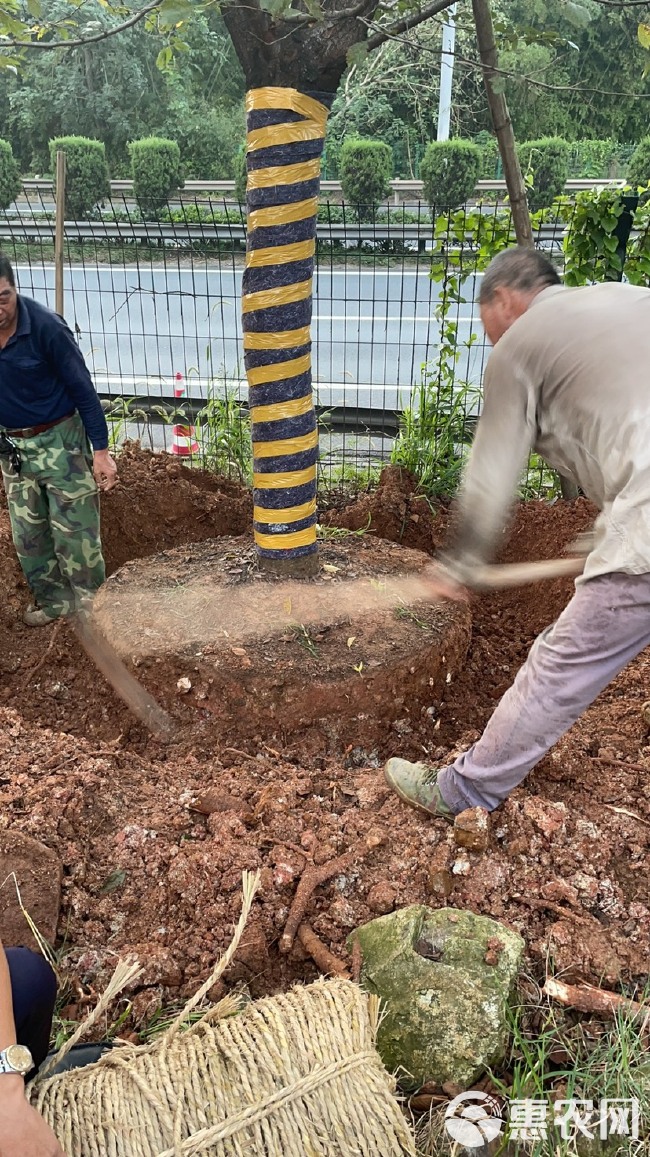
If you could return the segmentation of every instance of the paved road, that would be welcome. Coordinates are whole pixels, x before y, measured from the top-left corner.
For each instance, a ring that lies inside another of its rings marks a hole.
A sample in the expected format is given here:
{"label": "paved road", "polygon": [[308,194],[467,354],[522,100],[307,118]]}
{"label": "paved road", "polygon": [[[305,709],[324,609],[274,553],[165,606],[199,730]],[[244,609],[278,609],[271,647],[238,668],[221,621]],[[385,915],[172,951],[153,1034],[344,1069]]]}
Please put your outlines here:
{"label": "paved road", "polygon": [[[174,374],[183,373],[190,397],[205,398],[211,379],[218,387],[228,380],[245,395],[240,316],[241,268],[146,268],[102,265],[66,268],[65,316],[70,324],[78,327],[80,343],[100,392],[169,397],[172,393]],[[432,319],[439,291],[425,270],[357,270],[321,267],[315,278],[315,387],[320,405],[403,409],[413,385],[420,381],[423,364],[436,358],[438,328]],[[16,267],[21,290],[52,306],[54,301],[54,268]],[[479,383],[485,350],[482,339],[470,349],[462,349],[456,370],[457,379]],[[459,310],[459,342],[467,342],[472,330],[482,333],[476,316],[472,322],[474,285],[469,282],[464,289],[468,303]]]}

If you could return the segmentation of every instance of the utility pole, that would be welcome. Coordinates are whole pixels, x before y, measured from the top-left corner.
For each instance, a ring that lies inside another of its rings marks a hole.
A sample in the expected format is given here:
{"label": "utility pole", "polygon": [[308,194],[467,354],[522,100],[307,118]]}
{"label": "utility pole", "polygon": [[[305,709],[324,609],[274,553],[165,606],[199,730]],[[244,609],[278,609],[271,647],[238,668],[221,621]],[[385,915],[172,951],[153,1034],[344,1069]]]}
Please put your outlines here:
{"label": "utility pole", "polygon": [[456,11],[455,2],[448,10],[447,17],[443,25],[442,37],[439,105],[438,116],[437,141],[448,141],[450,133],[450,122],[452,102],[452,94],[456,29],[455,19]]}

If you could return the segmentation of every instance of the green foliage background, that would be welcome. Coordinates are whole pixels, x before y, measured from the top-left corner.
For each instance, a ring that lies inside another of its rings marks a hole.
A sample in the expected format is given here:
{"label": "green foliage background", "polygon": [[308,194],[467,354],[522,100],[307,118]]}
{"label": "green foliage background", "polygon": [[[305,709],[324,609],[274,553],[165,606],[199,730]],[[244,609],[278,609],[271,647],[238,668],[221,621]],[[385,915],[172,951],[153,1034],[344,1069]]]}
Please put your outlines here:
{"label": "green foliage background", "polygon": [[[141,23],[119,36],[84,47],[28,54],[20,69],[0,69],[0,123],[22,173],[44,174],[50,170],[49,140],[74,134],[103,140],[112,177],[130,176],[127,142],[152,135],[178,141],[186,177],[233,178],[244,137],[243,74],[216,4],[202,6],[185,0],[164,0],[168,17],[192,14],[182,27],[186,50],[173,54]],[[638,10],[603,6],[595,0],[492,0],[505,91],[518,141],[560,136],[572,143],[570,174],[596,177],[625,175],[626,162],[637,143],[647,134],[650,75],[644,75],[648,54],[637,40]],[[350,136],[383,140],[392,150],[395,177],[417,177],[425,147],[436,136],[441,20],[436,18],[351,64],[332,107],[325,156],[325,177],[337,177],[343,140]],[[469,6],[461,6],[457,18],[457,65],[454,76],[452,135],[486,144],[492,137],[480,71],[473,66],[476,50]],[[81,31],[109,28],[123,17],[100,0],[87,0],[74,17]],[[47,0],[47,20],[61,23],[72,16],[67,0]],[[498,176],[499,165],[493,140],[484,152],[482,177]],[[612,98],[611,92],[629,93],[630,97]]]}

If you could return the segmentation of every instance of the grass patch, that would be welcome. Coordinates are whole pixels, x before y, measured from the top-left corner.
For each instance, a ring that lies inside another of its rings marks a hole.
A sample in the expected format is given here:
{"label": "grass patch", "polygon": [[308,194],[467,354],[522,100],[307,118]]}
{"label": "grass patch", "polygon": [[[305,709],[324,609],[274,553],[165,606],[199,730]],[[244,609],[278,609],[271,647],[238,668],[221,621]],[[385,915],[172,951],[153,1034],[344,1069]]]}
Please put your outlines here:
{"label": "grass patch", "polygon": [[[645,1025],[622,1012],[609,1024],[593,1021],[545,1003],[533,981],[522,981],[521,1001],[511,1013],[509,1050],[502,1066],[490,1074],[490,1094],[502,1103],[505,1124],[500,1137],[490,1145],[490,1157],[588,1157],[601,1154],[646,1157],[650,1154],[650,1039],[648,1035],[649,1006]],[[445,1130],[445,1104],[436,1104],[416,1125],[419,1157],[454,1157],[459,1148]],[[638,1138],[633,1137],[633,1111],[638,1108]],[[650,987],[635,999],[650,1002]],[[487,1150],[475,1150],[482,1156]]]}

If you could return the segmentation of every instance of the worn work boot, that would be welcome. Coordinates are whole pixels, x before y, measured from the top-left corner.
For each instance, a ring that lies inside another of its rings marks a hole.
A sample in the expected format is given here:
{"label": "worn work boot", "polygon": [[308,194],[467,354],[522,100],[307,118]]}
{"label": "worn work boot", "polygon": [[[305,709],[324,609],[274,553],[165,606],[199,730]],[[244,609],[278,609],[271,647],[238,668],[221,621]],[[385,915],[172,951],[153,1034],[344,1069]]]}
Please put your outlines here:
{"label": "worn work boot", "polygon": [[23,615],[23,621],[26,625],[35,627],[39,626],[43,626],[53,622],[60,616],[52,615],[43,609],[32,603],[28,606]]}
{"label": "worn work boot", "polygon": [[386,782],[400,797],[406,803],[426,811],[430,814],[442,817],[450,823],[453,823],[455,816],[443,799],[437,783],[438,770],[421,763],[412,763],[399,758],[392,758],[385,764],[384,771]]}

